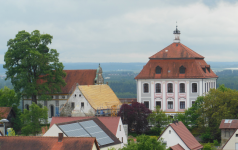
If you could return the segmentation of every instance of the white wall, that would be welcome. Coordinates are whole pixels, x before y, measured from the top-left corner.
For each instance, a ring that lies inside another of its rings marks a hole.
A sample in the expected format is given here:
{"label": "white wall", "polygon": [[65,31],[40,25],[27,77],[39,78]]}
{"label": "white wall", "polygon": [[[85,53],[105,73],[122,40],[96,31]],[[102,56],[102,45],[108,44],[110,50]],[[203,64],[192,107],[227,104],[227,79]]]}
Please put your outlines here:
{"label": "white wall", "polygon": [[120,148],[121,148],[121,144],[115,144],[117,145],[107,146],[109,147],[100,148],[100,150],[108,150],[110,148],[115,148],[117,150]]}
{"label": "white wall", "polygon": [[59,132],[60,133],[63,133],[63,136],[66,137],[66,136],[55,124],[42,136],[51,136],[58,137]]}
{"label": "white wall", "polygon": [[122,137],[123,139],[123,143],[121,145],[121,147],[124,147],[124,144],[127,144],[127,136],[126,136],[124,128],[122,122],[121,118],[120,118],[117,130],[116,135],[117,139],[118,137],[121,142],[122,142]]}
{"label": "white wall", "polygon": [[[159,140],[162,138],[164,142],[165,141],[167,142],[166,149],[172,146],[179,144],[186,150],[190,150],[181,139],[173,129],[170,125],[164,132],[161,136]],[[171,134],[169,134],[169,131],[171,131]]]}

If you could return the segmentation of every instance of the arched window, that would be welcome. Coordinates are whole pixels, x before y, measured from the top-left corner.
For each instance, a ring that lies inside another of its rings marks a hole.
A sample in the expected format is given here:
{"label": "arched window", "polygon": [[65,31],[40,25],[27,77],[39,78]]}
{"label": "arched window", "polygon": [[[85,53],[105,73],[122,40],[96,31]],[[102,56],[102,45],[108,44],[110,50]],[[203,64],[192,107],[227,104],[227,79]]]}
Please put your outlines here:
{"label": "arched window", "polygon": [[163,69],[159,66],[157,66],[156,69],[156,74],[161,74],[161,69]]}
{"label": "arched window", "polygon": [[52,105],[50,105],[50,117],[51,119],[54,115],[54,106]]}
{"label": "arched window", "polygon": [[180,83],[180,93],[185,93],[185,84],[184,83]]}
{"label": "arched window", "polygon": [[25,106],[25,109],[29,110],[29,105],[27,103]]}
{"label": "arched window", "polygon": [[197,83],[192,83],[192,91],[193,93],[197,93]]}
{"label": "arched window", "polygon": [[185,74],[185,72],[186,68],[183,66],[182,65],[179,69],[180,74]]}
{"label": "arched window", "polygon": [[156,93],[161,93],[161,84],[160,83],[156,83]]}
{"label": "arched window", "polygon": [[146,83],[143,85],[144,91],[144,93],[148,93],[149,91],[149,85],[150,84]]}
{"label": "arched window", "polygon": [[173,93],[173,84],[172,83],[168,83],[167,87],[168,85],[168,93]]}

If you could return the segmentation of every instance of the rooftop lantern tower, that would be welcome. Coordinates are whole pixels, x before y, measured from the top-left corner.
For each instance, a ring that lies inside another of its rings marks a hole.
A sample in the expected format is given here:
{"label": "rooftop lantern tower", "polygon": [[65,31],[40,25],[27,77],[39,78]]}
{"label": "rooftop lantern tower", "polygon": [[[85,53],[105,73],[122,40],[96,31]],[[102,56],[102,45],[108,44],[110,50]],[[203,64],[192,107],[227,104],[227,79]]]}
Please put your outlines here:
{"label": "rooftop lantern tower", "polygon": [[176,30],[172,33],[175,35],[174,43],[180,43],[180,32],[177,28],[177,24],[176,26]]}

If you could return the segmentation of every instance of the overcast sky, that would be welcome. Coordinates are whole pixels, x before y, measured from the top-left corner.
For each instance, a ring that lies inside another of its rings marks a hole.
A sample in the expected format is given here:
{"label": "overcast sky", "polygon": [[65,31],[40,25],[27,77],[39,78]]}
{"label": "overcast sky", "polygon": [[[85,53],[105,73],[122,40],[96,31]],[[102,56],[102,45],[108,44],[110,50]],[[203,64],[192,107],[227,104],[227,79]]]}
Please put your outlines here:
{"label": "overcast sky", "polygon": [[0,63],[4,64],[4,55],[7,50],[7,41],[15,36],[19,31],[24,30],[31,32],[36,29],[43,33],[47,33],[53,35],[53,42],[49,47],[56,49],[60,54],[60,62],[147,62],[149,57],[172,43],[174,38],[173,31],[178,21],[178,28],[181,32],[181,43],[187,46],[205,57],[205,61],[238,61],[238,1],[230,0],[223,1],[217,0],[160,0],[78,0],[13,0],[8,0],[0,2]]}

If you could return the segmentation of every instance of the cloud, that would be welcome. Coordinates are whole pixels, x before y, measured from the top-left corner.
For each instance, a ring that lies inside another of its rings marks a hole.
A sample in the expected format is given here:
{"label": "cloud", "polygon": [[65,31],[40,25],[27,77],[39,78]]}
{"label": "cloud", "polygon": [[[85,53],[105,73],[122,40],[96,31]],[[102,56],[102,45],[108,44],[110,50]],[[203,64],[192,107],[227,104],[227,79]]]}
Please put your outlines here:
{"label": "cloud", "polygon": [[186,0],[180,1],[157,1],[151,0],[150,2],[141,0],[137,1],[111,1],[107,0],[95,1],[78,1],[74,0],[70,1],[55,0],[49,1],[35,1],[24,0],[16,2],[14,1],[7,1],[0,6],[0,13],[2,13],[2,22],[0,25],[0,55],[2,59],[7,49],[6,44],[9,39],[14,37],[18,31],[23,30],[30,32],[37,29],[42,32],[51,34],[54,38],[51,47],[57,49],[60,54],[60,61],[67,62],[146,62],[150,56],[172,43],[174,37],[172,32],[175,28],[175,22],[178,21],[178,27],[181,32],[181,42],[202,55],[206,57],[206,60],[213,61],[235,61],[236,57],[238,34],[237,26],[238,10],[238,2],[230,1],[231,2],[220,1],[210,4],[204,3],[204,1],[190,1]]}

